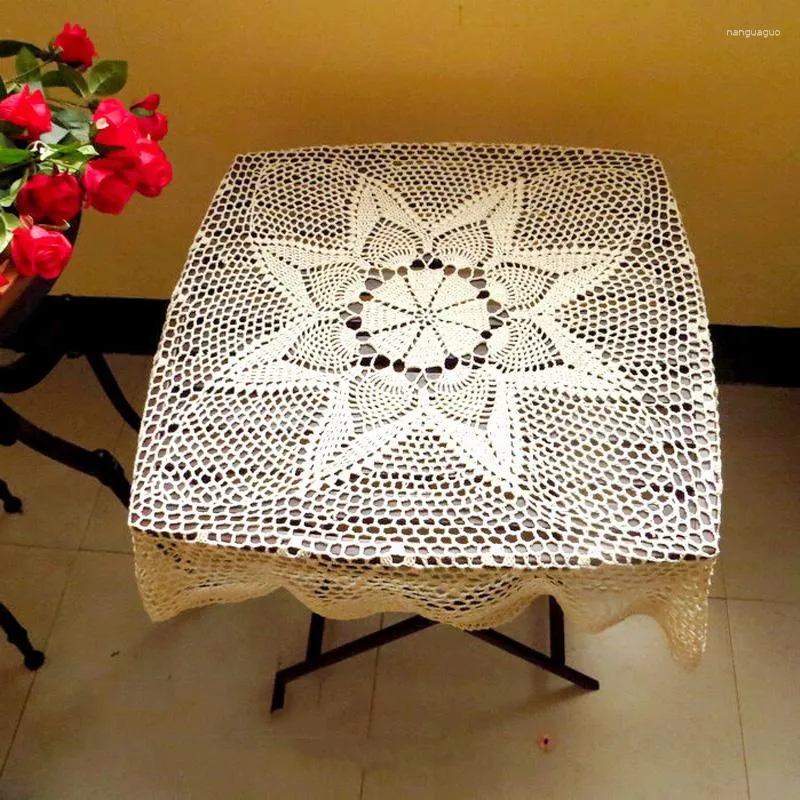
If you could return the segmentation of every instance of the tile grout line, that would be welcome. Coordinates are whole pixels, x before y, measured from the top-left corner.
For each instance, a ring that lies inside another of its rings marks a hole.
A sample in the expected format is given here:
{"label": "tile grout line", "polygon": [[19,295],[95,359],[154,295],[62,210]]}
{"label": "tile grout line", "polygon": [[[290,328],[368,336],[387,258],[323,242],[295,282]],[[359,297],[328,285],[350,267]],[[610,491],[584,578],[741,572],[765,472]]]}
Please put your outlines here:
{"label": "tile grout line", "polygon": [[[373,668],[373,678],[370,696],[368,720],[366,734],[366,739],[369,739],[371,730],[374,710],[374,704],[377,682],[377,677],[379,665],[379,659],[382,647],[378,647],[375,654]],[[385,620],[385,616],[382,612],[380,616],[379,630],[383,629]]]}
{"label": "tile grout line", "polygon": [[362,764],[361,771],[361,778],[359,791],[358,800],[364,800],[364,795],[366,776],[366,768]]}
{"label": "tile grout line", "polygon": [[748,800],[751,798],[751,792],[749,774],[747,759],[747,754],[742,716],[739,685],[736,667],[735,651],[730,616],[730,611],[728,601],[726,597],[725,602],[726,619],[731,657],[731,661],[737,704],[737,713],[739,721],[741,747],[747,788],[747,792]]}
{"label": "tile grout line", "polygon": [[[72,555],[67,574],[54,611],[51,623],[44,638],[41,648],[46,655],[62,608],[65,595],[72,581],[78,557],[79,550],[71,550]],[[46,666],[44,665],[38,670],[34,671],[14,728],[8,748],[0,768],[0,779],[1,781],[12,754],[18,733],[31,695],[40,672]]]}

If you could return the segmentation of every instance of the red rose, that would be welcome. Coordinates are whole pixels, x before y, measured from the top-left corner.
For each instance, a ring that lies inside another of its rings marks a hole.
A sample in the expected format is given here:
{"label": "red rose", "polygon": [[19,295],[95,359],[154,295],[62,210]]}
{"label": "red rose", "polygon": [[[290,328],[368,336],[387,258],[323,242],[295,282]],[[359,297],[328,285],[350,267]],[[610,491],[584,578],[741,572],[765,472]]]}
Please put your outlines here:
{"label": "red rose", "polygon": [[166,115],[156,111],[150,116],[141,117],[137,118],[139,128],[142,134],[154,141],[159,141],[165,137],[168,131],[168,121]]}
{"label": "red rose", "polygon": [[157,93],[151,93],[141,100],[131,105],[131,109],[142,109],[153,112],[156,111],[160,103],[160,95]]}
{"label": "red rose", "polygon": [[144,196],[153,197],[158,196],[162,190],[172,180],[172,167],[160,146],[155,142],[148,139],[142,139],[139,144],[139,177],[136,189]]}
{"label": "red rose", "polygon": [[11,259],[18,272],[25,276],[40,276],[47,279],[57,278],[66,266],[71,256],[72,246],[63,234],[35,225],[29,228],[19,227],[14,229],[11,244]]}
{"label": "red rose", "polygon": [[91,66],[93,60],[97,55],[93,42],[88,36],[86,30],[78,25],[73,25],[66,23],[63,29],[53,41],[53,47],[58,49],[58,60],[79,69],[85,69]]}
{"label": "red rose", "polygon": [[119,214],[131,198],[137,187],[137,170],[121,168],[120,161],[105,157],[91,160],[87,163],[83,178],[83,184],[86,191],[87,201],[87,206],[95,208],[102,213]]}
{"label": "red rose", "polygon": [[111,148],[105,155],[123,164],[127,167],[134,167],[138,162],[138,144],[141,134],[137,117],[128,110],[118,99],[106,99],[100,102],[93,115],[92,120],[97,132],[94,138],[94,143],[102,148]]}
{"label": "red rose", "polygon": [[80,210],[83,197],[83,192],[77,179],[72,175],[64,173],[50,175],[41,174],[35,175],[24,184],[18,194],[15,202],[16,208],[20,215],[27,215],[37,222],[49,222],[53,224],[59,224],[70,220],[77,215]]}
{"label": "red rose", "polygon": [[40,88],[31,93],[30,88],[26,83],[18,93],[11,94],[0,102],[0,120],[4,120],[25,129],[19,136],[30,141],[36,140],[44,133],[51,130],[52,126],[51,113]]}

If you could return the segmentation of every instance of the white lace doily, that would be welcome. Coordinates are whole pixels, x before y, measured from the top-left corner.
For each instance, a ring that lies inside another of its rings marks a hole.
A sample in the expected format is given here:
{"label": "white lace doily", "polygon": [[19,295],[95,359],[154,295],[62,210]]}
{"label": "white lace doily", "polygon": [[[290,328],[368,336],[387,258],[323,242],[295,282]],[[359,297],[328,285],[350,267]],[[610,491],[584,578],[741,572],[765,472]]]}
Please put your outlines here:
{"label": "white lace doily", "polygon": [[661,165],[649,155],[550,147],[443,144],[358,146],[249,154],[237,158],[212,202],[175,291],[154,366],[138,451],[130,514],[141,590],[153,618],[165,618],[187,607],[254,596],[284,585],[321,613],[342,618],[387,610],[412,610],[465,628],[505,622],[539,593],[555,594],[573,622],[594,631],[631,613],[650,613],[664,625],[677,659],[694,664],[704,643],[707,589],[718,544],[720,477],[717,409],[707,323],[693,258]]}

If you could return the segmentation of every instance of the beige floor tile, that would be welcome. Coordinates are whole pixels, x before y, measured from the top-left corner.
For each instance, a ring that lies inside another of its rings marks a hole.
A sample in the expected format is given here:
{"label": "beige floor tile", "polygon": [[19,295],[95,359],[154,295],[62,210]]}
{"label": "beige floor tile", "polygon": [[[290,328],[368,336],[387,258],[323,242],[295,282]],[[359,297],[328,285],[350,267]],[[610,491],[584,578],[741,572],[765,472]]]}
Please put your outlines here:
{"label": "beige floor tile", "polygon": [[[67,580],[73,555],[64,551],[8,545],[0,545],[0,599],[15,615],[27,630],[34,647],[47,650],[46,643],[61,595]],[[6,642],[4,636],[0,635],[0,766],[4,761],[35,674],[25,668],[18,650]],[[50,669],[47,662],[42,670]]]}
{"label": "beige floor tile", "polygon": [[[293,685],[282,717],[269,717],[272,671],[294,641],[306,638],[301,623],[308,619],[297,602],[283,592],[241,604],[194,610],[157,626],[149,622],[141,606],[132,576],[132,558],[123,554],[80,552],[49,646],[49,665],[33,688],[0,785],[3,798],[184,797],[357,797],[361,771],[356,759],[340,753],[338,743],[351,735],[353,718],[364,720],[367,711],[344,704],[336,692],[309,693],[306,680]],[[363,689],[363,703],[368,705],[372,678]],[[292,720],[294,709],[302,719]]]}
{"label": "beige floor tile", "polygon": [[102,489],[99,483],[91,478],[47,459],[19,445],[9,449],[0,448],[0,472],[13,492],[23,500],[23,514],[0,514],[0,543],[76,549],[83,537],[96,498]]}
{"label": "beige floor tile", "polygon": [[[123,553],[133,553],[130,533],[127,523],[127,511],[111,491],[104,490],[98,493],[80,546],[84,550],[108,551]],[[112,449],[115,456],[122,465],[129,480],[132,480],[137,437],[134,431],[125,425]]]}
{"label": "beige floor tile", "polygon": [[744,386],[726,386],[721,388],[724,482],[722,528],[722,550],[725,561],[725,586],[729,598],[800,602],[800,484],[800,390]]}
{"label": "beige floor tile", "polygon": [[[687,674],[671,661],[662,635],[652,620],[635,617],[597,636],[568,635],[570,664],[601,679],[601,691],[587,694],[456,631],[439,626],[383,648],[379,658],[371,737],[363,752],[366,765],[364,800],[401,798],[479,800],[490,798],[632,798],[746,798],[747,792],[725,604],[712,600],[709,649],[699,670]],[[543,627],[535,616],[515,624],[535,633]],[[537,748],[538,736],[546,734],[555,744],[548,754]],[[535,607],[529,614],[545,611]]]}
{"label": "beige floor tile", "polygon": [[[273,716],[271,723],[279,735],[306,735],[316,730],[336,731],[337,735],[359,740],[368,732],[374,682],[377,651],[371,651],[331,666],[291,683],[287,687],[285,708]],[[280,646],[279,666],[284,667],[301,661],[305,656],[310,612],[296,600],[291,599],[284,615],[286,634]],[[380,615],[374,615],[363,619],[343,621],[327,620],[323,646],[325,651],[377,630],[380,626]]]}
{"label": "beige floor tile", "polygon": [[797,688],[800,683],[800,606],[756,601],[729,601],[731,631],[745,747],[745,753],[752,800],[785,800],[800,795],[800,695]]}

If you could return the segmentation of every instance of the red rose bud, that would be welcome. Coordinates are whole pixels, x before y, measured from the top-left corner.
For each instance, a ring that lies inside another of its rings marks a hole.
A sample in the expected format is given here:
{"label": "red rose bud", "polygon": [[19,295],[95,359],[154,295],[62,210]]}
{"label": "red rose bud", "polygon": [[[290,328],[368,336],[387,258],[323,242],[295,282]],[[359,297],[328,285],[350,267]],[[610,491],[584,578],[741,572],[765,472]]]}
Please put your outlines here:
{"label": "red rose bud", "polygon": [[4,120],[25,129],[18,137],[31,141],[38,139],[44,133],[52,129],[52,117],[41,89],[30,92],[30,88],[26,83],[18,93],[10,94],[0,102],[0,120]]}
{"label": "red rose bud", "polygon": [[53,47],[58,50],[57,59],[80,70],[90,67],[97,54],[93,42],[88,36],[86,30],[80,26],[66,23],[63,29],[53,41]]}
{"label": "red rose bud", "polygon": [[37,174],[23,185],[16,198],[15,205],[19,214],[28,216],[37,222],[48,222],[54,224],[60,224],[70,220],[77,215],[81,208],[83,193],[78,181],[73,175],[63,173],[51,175]]}
{"label": "red rose bud", "polygon": [[119,214],[130,200],[137,187],[137,170],[133,168],[127,169],[121,168],[120,162],[110,158],[99,158],[88,161],[83,177],[83,184],[86,191],[87,206],[95,208],[102,213]]}
{"label": "red rose bud", "polygon": [[152,112],[156,111],[160,103],[160,95],[157,93],[151,93],[141,100],[131,105],[131,109],[141,109]]}
{"label": "red rose bud", "polygon": [[122,163],[127,167],[135,167],[138,163],[138,142],[141,136],[138,119],[119,101],[115,99],[106,99],[100,102],[93,115],[92,121],[97,131],[93,141],[102,148],[109,148],[108,152],[103,153],[107,157],[112,158]]}
{"label": "red rose bud", "polygon": [[140,143],[139,180],[136,188],[143,196],[154,197],[159,195],[164,187],[172,180],[172,167],[160,146],[155,142],[144,138]]}
{"label": "red rose bud", "polygon": [[165,137],[168,132],[168,121],[165,115],[156,111],[151,116],[141,117],[137,119],[139,129],[143,135],[148,137],[154,141],[159,141]]}
{"label": "red rose bud", "polygon": [[13,265],[22,276],[39,276],[46,279],[53,279],[58,277],[67,265],[72,252],[72,246],[62,233],[55,231],[51,231],[39,226],[14,228],[10,249]]}

